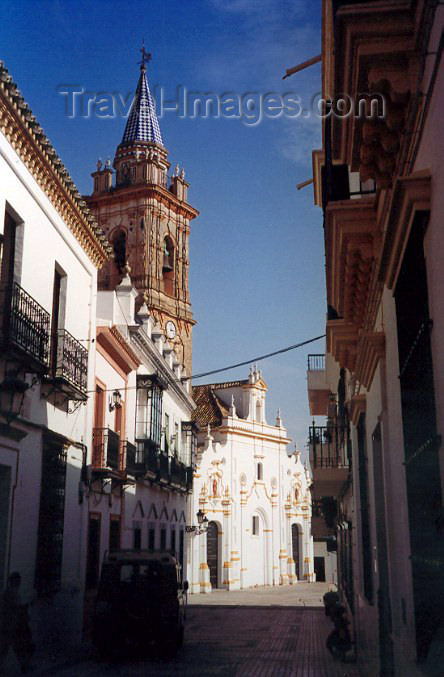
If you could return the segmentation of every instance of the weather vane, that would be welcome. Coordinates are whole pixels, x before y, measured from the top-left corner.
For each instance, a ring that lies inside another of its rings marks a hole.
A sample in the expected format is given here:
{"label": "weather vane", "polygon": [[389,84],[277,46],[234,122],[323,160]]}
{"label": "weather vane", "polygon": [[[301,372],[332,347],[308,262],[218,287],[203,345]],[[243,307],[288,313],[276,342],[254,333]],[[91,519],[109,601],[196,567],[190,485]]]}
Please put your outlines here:
{"label": "weather vane", "polygon": [[142,66],[143,67],[150,62],[152,57],[150,53],[145,50],[144,42],[143,38],[142,45],[140,51],[142,55],[142,60],[139,62]]}

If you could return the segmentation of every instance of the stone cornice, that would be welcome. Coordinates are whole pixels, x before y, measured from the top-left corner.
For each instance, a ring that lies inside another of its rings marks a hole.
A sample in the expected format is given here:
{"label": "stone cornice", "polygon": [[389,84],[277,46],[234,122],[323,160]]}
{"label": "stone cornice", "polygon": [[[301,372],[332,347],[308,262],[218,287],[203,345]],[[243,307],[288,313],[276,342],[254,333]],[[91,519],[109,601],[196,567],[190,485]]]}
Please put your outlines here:
{"label": "stone cornice", "polygon": [[99,326],[97,329],[97,342],[116,362],[122,370],[126,373],[136,369],[141,363],[137,355],[132,349],[123,336],[115,326],[111,327]]}
{"label": "stone cornice", "polygon": [[148,183],[147,184],[137,183],[132,185],[110,190],[109,192],[91,195],[84,198],[88,203],[90,207],[99,208],[106,207],[108,203],[114,202],[116,194],[127,200],[132,198],[137,199],[144,197],[148,198],[153,197],[160,203],[164,204],[168,207],[172,207],[175,212],[191,220],[195,218],[199,215],[199,211],[194,208],[190,205],[180,200],[172,193],[160,185]]}
{"label": "stone cornice", "polygon": [[366,411],[366,397],[363,393],[352,397],[350,402],[349,409],[350,419],[354,426],[357,426],[359,419],[360,415]]}
{"label": "stone cornice", "polygon": [[195,402],[187,392],[184,386],[167,364],[141,326],[135,325],[129,327],[130,338],[143,361],[143,357],[147,358],[151,361],[163,380],[167,383],[169,387],[183,404],[192,411],[196,408]]}
{"label": "stone cornice", "polygon": [[395,184],[386,222],[386,228],[378,276],[380,281],[385,283],[390,290],[395,287],[402,260],[402,254],[409,236],[413,221],[417,212],[430,210],[431,190],[431,176],[429,170],[421,170],[407,176],[398,178]]}
{"label": "stone cornice", "polygon": [[325,221],[326,280],[327,286],[327,301],[347,323],[352,323],[359,327],[364,317],[374,262],[379,253],[380,239],[374,197],[331,202],[327,207]]}
{"label": "stone cornice", "polygon": [[[286,437],[279,437],[276,433],[276,435],[262,431],[255,430],[251,427],[240,425],[237,423],[243,419],[226,418],[221,425],[213,430],[213,433],[221,433],[226,435],[231,434],[272,442],[276,444],[288,445],[291,441],[291,439]],[[268,426],[267,427],[271,429],[272,428],[277,431],[285,429]]]}
{"label": "stone cornice", "polygon": [[27,168],[96,267],[100,268],[110,256],[111,250],[106,238],[93,217],[60,159],[27,105],[4,65],[0,61],[0,129],[23,163]]}
{"label": "stone cornice", "polygon": [[328,320],[326,327],[326,346],[327,352],[331,353],[340,366],[346,368],[353,373],[356,362],[358,337],[358,330],[356,325],[346,322],[341,318],[336,320]]}
{"label": "stone cornice", "polygon": [[[421,15],[425,0],[420,0],[417,4],[416,14],[411,0],[387,0],[383,2],[372,2],[341,6],[335,17],[335,32],[337,39],[335,46],[335,92],[324,92],[324,96],[332,96],[338,92],[345,92],[353,98],[359,92],[367,92],[369,65],[373,66],[383,65],[387,71],[392,64],[399,68],[409,68],[409,58],[417,47],[417,34],[415,23]],[[356,115],[339,118],[333,117],[336,157],[351,166],[353,170],[357,170],[359,165],[359,146],[356,142],[360,135],[361,122]]]}

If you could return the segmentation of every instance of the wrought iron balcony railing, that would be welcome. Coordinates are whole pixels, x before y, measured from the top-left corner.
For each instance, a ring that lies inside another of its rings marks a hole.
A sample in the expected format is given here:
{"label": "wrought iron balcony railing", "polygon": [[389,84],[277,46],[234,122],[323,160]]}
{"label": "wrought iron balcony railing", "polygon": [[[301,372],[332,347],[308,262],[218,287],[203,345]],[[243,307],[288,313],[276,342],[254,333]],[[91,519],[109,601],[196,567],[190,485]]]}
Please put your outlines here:
{"label": "wrought iron balcony railing", "polygon": [[30,363],[30,367],[38,373],[43,373],[47,370],[49,362],[50,316],[18,283],[0,285],[0,311],[2,315],[1,328],[1,347],[5,353],[18,350],[24,362]]}
{"label": "wrought iron balcony railing", "polygon": [[108,428],[93,428],[93,450],[92,463],[93,469],[100,470],[110,469],[116,471],[121,470],[121,446],[119,434]]}
{"label": "wrought iron balcony railing", "polygon": [[134,466],[130,468],[127,464],[127,471],[134,476],[146,475],[154,480],[157,476],[158,470],[158,462],[159,452],[157,446],[153,444],[151,440],[147,439],[136,439],[136,453]]}
{"label": "wrought iron balcony railing", "polygon": [[313,464],[313,468],[349,468],[349,464],[347,444],[348,439],[346,427],[342,426],[332,425],[330,426],[311,426],[309,429],[309,439],[311,460]]}
{"label": "wrought iron balcony railing", "polygon": [[54,363],[52,366],[52,377],[63,382],[70,390],[70,394],[74,396],[79,396],[79,399],[86,399],[87,383],[88,355],[88,350],[67,331],[63,329],[59,329],[53,337],[56,344],[55,348]]}
{"label": "wrought iron balcony railing", "polygon": [[137,449],[135,445],[126,440],[122,443],[123,451],[122,455],[125,460],[126,461],[122,462],[127,473],[134,476],[136,474],[137,462],[136,464],[137,453]]}
{"label": "wrought iron balcony railing", "polygon": [[325,354],[308,354],[308,361],[307,367],[308,371],[321,371],[325,370]]}
{"label": "wrought iron balcony railing", "polygon": [[160,482],[164,484],[168,484],[170,480],[170,460],[167,454],[163,453],[159,453],[159,466],[158,477]]}
{"label": "wrought iron balcony railing", "polygon": [[177,459],[173,457],[171,460],[170,470],[171,476],[171,484],[177,488],[184,490],[188,489],[187,488],[187,467]]}

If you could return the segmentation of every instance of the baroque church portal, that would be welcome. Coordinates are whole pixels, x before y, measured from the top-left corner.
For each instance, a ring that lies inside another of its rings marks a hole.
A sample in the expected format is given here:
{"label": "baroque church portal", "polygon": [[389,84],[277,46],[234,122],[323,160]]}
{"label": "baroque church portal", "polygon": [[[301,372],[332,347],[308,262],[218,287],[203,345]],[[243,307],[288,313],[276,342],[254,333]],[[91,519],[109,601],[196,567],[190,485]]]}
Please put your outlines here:
{"label": "baroque church portal", "polygon": [[252,367],[248,379],[193,387],[193,398],[198,406],[193,415],[200,429],[189,521],[196,524],[196,514],[200,509],[209,523],[205,533],[193,532],[188,541],[188,575],[191,593],[207,593],[216,587],[232,590],[255,586],[293,584],[300,580],[314,581],[311,529],[310,474],[302,463],[298,451],[289,454],[287,450],[290,442],[278,412],[275,425],[267,424],[265,416],[266,384],[258,370]]}

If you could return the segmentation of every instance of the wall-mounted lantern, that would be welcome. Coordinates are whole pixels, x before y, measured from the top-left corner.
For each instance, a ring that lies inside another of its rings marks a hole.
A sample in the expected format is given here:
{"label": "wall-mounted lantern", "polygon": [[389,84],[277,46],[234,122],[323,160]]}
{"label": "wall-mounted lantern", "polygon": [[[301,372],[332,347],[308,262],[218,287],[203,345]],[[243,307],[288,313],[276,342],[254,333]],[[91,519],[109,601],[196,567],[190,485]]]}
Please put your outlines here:
{"label": "wall-mounted lantern", "polygon": [[109,410],[112,411],[122,406],[121,403],[122,397],[120,391],[116,389],[116,390],[113,391],[111,401],[109,405]]}
{"label": "wall-mounted lantern", "polygon": [[8,427],[20,414],[25,394],[25,392],[29,389],[29,385],[12,372],[8,372],[0,385],[0,413],[6,420]]}

